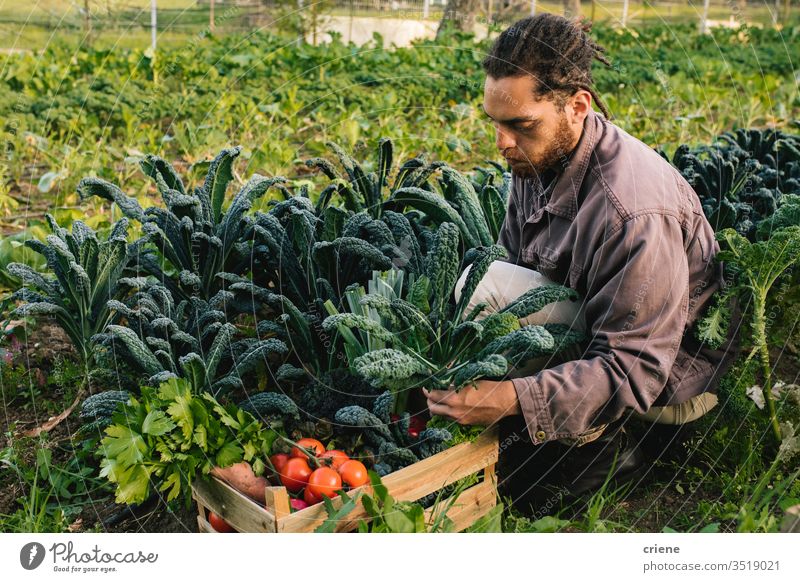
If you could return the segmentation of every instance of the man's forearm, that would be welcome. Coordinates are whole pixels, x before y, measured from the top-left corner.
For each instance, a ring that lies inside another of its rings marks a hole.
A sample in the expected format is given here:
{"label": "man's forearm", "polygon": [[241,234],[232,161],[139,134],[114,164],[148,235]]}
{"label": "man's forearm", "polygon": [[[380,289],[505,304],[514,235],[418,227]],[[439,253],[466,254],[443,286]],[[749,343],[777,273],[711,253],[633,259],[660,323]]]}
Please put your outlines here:
{"label": "man's forearm", "polygon": [[503,381],[482,380],[474,383],[474,387],[470,386],[465,387],[458,391],[446,390],[424,391],[428,398],[428,406],[431,414],[444,416],[452,419],[461,424],[487,426],[495,423],[507,416],[523,414],[514,384],[509,380]]}

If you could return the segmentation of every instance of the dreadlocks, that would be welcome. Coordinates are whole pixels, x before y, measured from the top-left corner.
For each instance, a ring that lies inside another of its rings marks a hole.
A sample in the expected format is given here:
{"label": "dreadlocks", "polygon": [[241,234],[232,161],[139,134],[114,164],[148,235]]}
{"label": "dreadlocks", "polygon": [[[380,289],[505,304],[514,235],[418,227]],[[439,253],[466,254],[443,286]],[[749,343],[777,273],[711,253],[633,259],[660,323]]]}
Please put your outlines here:
{"label": "dreadlocks", "polygon": [[594,59],[610,67],[611,63],[604,55],[605,49],[590,39],[586,33],[592,26],[549,13],[542,13],[522,19],[501,33],[482,65],[487,74],[496,79],[522,76],[530,73],[536,80],[536,96],[554,98],[558,107],[563,107],[567,97],[582,89],[589,92],[606,118],[611,118],[608,110],[593,88],[591,66]]}

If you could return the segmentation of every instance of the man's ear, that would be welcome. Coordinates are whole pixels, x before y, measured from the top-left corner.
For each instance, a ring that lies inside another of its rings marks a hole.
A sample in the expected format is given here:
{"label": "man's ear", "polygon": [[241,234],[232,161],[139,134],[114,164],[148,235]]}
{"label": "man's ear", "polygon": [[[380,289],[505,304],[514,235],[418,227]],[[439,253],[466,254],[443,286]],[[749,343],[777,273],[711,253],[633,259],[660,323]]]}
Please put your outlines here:
{"label": "man's ear", "polygon": [[587,117],[591,109],[592,101],[592,97],[590,92],[585,90],[578,90],[570,99],[566,108],[569,122],[573,125],[582,126],[585,118]]}

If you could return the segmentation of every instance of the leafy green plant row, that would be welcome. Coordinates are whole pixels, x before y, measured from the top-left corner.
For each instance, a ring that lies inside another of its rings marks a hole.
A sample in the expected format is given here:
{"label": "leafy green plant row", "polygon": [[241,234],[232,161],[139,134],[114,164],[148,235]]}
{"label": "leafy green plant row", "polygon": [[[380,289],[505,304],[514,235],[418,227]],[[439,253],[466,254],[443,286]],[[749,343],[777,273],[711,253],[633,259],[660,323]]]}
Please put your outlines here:
{"label": "leafy green plant row", "polygon": [[[269,169],[291,177],[296,171],[295,158],[322,154],[320,135],[355,148],[371,135],[389,132],[406,154],[420,147],[451,163],[465,163],[469,157],[493,158],[492,126],[478,116],[483,82],[480,60],[489,49],[489,40],[457,34],[443,42],[421,41],[408,48],[388,49],[377,43],[360,48],[337,41],[325,46],[299,46],[264,32],[243,37],[209,37],[152,55],[139,50],[94,50],[49,43],[43,54],[10,55],[0,82],[0,116],[7,121],[8,161],[6,179],[23,193],[31,183],[43,194],[56,195],[60,206],[75,206],[73,193],[80,178],[94,172],[111,181],[135,184],[140,196],[147,191],[136,175],[136,162],[148,151],[195,166],[194,171],[203,173],[205,160],[230,143],[247,143],[248,173]],[[797,94],[788,82],[798,41],[797,28],[714,30],[713,42],[688,26],[651,27],[642,32],[597,26],[592,34],[606,47],[615,67],[596,69],[597,87],[621,126],[651,144],[671,147],[705,142],[732,126],[789,126],[798,115]]]}
{"label": "leafy green plant row", "polygon": [[[127,390],[93,396],[84,403],[83,414],[92,430],[105,430],[104,472],[117,486],[118,501],[139,501],[149,493],[145,483],[155,475],[174,497],[189,490],[176,481],[181,470],[198,473],[191,454],[163,460],[172,446],[151,441],[180,425],[168,401],[184,398],[166,388],[179,379],[195,398],[229,399],[244,394],[243,407],[253,411],[270,426],[292,427],[300,416],[315,422],[327,420],[384,474],[441,451],[453,436],[446,430],[409,431],[412,418],[405,405],[407,392],[422,380],[440,389],[488,376],[500,377],[508,370],[505,361],[557,352],[555,333],[568,343],[578,337],[538,326],[519,329],[518,318],[573,293],[559,288],[521,299],[514,308],[478,324],[479,310],[466,314],[466,299],[454,304],[453,289],[459,273],[470,264],[472,271],[465,293],[470,294],[491,263],[505,255],[493,245],[504,215],[510,177],[497,167],[479,169],[469,177],[440,162],[430,163],[420,156],[396,164],[392,141],[382,139],[369,166],[331,144],[337,163],[318,157],[306,162],[329,182],[313,200],[304,186],[292,191],[282,178],[251,177],[233,196],[227,196],[240,148],[225,149],[213,160],[201,185],[190,189],[173,167],[157,156],[146,156],[140,164],[161,195],[163,206],[145,207],[115,185],[98,178],[84,179],[77,188],[83,198],[96,197],[111,202],[124,216],[104,239],[79,220],[68,231],[49,218],[52,235],[25,243],[46,259],[51,275],[17,263],[9,268],[25,285],[12,297],[23,302],[15,314],[54,316],[79,349],[89,384],[102,375],[126,379]],[[394,353],[431,364],[389,384],[363,367],[365,359],[380,367],[378,343],[403,332],[398,315],[416,331],[413,343]],[[268,377],[269,394],[286,391],[286,398],[261,398],[246,386]],[[352,320],[373,324],[357,332],[376,336],[364,346],[353,343]],[[366,306],[379,320],[357,313],[359,294],[368,300],[386,300]],[[200,423],[206,430],[222,408],[209,411]],[[122,406],[141,426],[112,415]],[[252,206],[272,190],[266,211]],[[138,224],[138,237],[128,241],[128,224]],[[161,461],[177,463],[174,469],[155,471]],[[137,392],[149,403],[139,415]],[[156,430],[146,420],[151,413],[160,419]],[[202,448],[201,435],[183,435]],[[155,400],[153,389],[170,396]]]}

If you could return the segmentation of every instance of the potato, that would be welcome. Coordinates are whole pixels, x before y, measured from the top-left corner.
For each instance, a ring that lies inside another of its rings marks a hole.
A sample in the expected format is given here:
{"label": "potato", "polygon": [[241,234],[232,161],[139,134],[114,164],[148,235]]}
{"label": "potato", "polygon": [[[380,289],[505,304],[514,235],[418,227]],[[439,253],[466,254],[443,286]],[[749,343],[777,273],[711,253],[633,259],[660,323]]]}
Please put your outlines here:
{"label": "potato", "polygon": [[255,476],[252,468],[249,463],[243,461],[225,468],[215,467],[211,470],[211,474],[221,479],[237,490],[246,495],[261,503],[265,502],[265,489],[269,484],[264,476]]}

